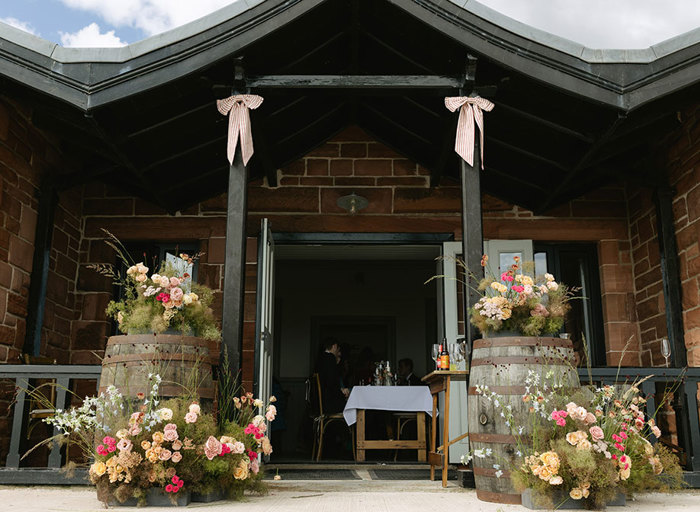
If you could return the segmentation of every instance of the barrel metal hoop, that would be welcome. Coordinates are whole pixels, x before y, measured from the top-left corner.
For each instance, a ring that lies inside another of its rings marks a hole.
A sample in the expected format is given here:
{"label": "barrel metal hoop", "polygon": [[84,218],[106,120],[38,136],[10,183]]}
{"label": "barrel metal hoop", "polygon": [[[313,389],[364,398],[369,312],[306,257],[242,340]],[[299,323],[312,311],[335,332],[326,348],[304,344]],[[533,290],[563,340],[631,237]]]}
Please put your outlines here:
{"label": "barrel metal hoop", "polygon": [[571,340],[556,338],[521,337],[523,338],[487,338],[474,341],[474,349],[480,349],[496,347],[534,347],[538,346],[547,347],[574,348]]}
{"label": "barrel metal hoop", "polygon": [[[493,392],[499,395],[516,395],[520,396],[525,395],[526,391],[525,386],[515,386],[488,386],[487,392]],[[470,386],[468,389],[468,395],[472,395],[479,396],[483,393],[478,393],[476,386]]]}
{"label": "barrel metal hoop", "polygon": [[529,436],[518,436],[518,437],[508,434],[473,433],[470,432],[469,437],[471,442],[491,443],[498,444],[517,444],[519,438],[521,442],[526,442],[529,440]]}
{"label": "barrel metal hoop", "polygon": [[471,367],[491,365],[501,365],[516,364],[521,365],[532,364],[556,366],[569,366],[566,362],[556,358],[528,356],[495,356],[493,357],[488,357],[472,359],[471,363]]}
{"label": "barrel metal hoop", "polygon": [[207,362],[213,358],[208,354],[171,353],[165,352],[155,352],[151,353],[131,354],[118,354],[104,356],[103,365],[116,364],[127,362],[139,362],[159,360],[166,361],[174,361]]}

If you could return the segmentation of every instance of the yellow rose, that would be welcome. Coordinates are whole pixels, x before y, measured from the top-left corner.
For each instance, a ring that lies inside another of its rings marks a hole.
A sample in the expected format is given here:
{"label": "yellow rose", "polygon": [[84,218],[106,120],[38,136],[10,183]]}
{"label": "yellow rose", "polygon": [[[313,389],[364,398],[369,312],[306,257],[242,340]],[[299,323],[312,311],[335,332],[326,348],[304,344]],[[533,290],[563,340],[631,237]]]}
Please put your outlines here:
{"label": "yellow rose", "polygon": [[509,309],[503,309],[502,312],[502,316],[504,320],[506,320],[510,318],[512,314],[511,310]]}
{"label": "yellow rose", "polygon": [[107,470],[107,465],[103,462],[99,461],[99,462],[94,463],[91,467],[90,471],[98,477],[104,475]]}
{"label": "yellow rose", "polygon": [[543,466],[539,473],[539,478],[543,480],[548,481],[550,480],[554,473],[549,467],[545,466]]}
{"label": "yellow rose", "polygon": [[581,489],[579,488],[573,488],[569,493],[571,498],[575,500],[579,500],[583,498],[583,493]]}
{"label": "yellow rose", "polygon": [[626,469],[622,469],[620,472],[620,476],[621,480],[626,480],[629,478],[631,470],[632,469],[628,466]]}
{"label": "yellow rose", "polygon": [[243,461],[234,469],[234,478],[240,480],[244,480],[248,478],[249,474],[248,466],[247,461]]}
{"label": "yellow rose", "polygon": [[163,434],[162,432],[158,431],[159,432],[155,432],[152,436],[154,443],[158,443],[158,444],[162,443],[164,439]]}
{"label": "yellow rose", "polygon": [[151,444],[149,441],[145,440],[141,442],[141,448],[144,450],[148,450],[151,448]]}
{"label": "yellow rose", "polygon": [[541,454],[539,458],[546,466],[554,470],[554,474],[558,471],[560,463],[559,457],[556,452],[550,451]]}

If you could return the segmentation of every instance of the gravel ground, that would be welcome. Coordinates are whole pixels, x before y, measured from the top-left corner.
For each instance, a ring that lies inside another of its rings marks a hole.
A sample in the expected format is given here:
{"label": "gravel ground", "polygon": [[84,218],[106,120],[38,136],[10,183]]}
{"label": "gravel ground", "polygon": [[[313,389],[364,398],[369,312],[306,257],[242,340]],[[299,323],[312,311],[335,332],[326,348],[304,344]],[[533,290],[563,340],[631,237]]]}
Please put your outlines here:
{"label": "gravel ground", "polygon": [[[477,500],[474,489],[463,489],[453,483],[446,489],[441,488],[440,482],[355,480],[351,481],[283,481],[270,482],[270,493],[265,496],[251,496],[242,502],[192,503],[189,508],[216,512],[221,511],[244,512],[290,512],[315,511],[342,512],[386,511],[399,512],[442,510],[473,512],[507,512],[528,510],[519,506],[484,503]],[[4,512],[48,512],[52,511],[71,512],[104,510],[103,505],[96,499],[94,490],[86,487],[62,487],[0,486],[0,510]],[[655,494],[640,496],[634,501],[628,501],[627,506],[610,508],[611,512],[634,511],[647,512],[700,511],[700,491],[692,490],[669,495]],[[167,511],[173,508],[148,507],[148,512]],[[136,510],[128,507],[118,507],[117,510]]]}

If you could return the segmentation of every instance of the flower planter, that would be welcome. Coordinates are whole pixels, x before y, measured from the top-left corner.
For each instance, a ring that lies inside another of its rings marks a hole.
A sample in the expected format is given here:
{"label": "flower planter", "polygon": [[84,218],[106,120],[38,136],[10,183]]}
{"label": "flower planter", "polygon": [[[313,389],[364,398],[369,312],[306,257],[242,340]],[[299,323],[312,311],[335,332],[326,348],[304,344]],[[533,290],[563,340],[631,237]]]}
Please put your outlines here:
{"label": "flower planter", "polygon": [[[571,499],[565,491],[556,491],[549,497],[553,506],[555,509],[578,510],[585,509],[591,507],[586,507],[588,500],[584,499],[578,500]],[[521,493],[522,505],[526,508],[533,510],[548,510],[553,507],[546,505],[549,501],[546,497],[541,497],[536,494],[531,489],[527,489]],[[619,492],[615,498],[606,504],[606,506],[626,506],[626,497],[624,493]]]}
{"label": "flower planter", "polygon": [[520,504],[521,496],[512,485],[507,470],[498,477],[493,467],[496,463],[503,467],[518,464],[517,448],[518,440],[500,416],[501,409],[488,399],[477,392],[477,386],[486,386],[501,397],[504,405],[511,405],[515,424],[524,426],[520,441],[524,443],[529,433],[528,426],[529,405],[523,402],[524,382],[531,370],[541,374],[549,370],[558,372],[565,383],[572,387],[579,386],[577,371],[566,361],[572,361],[574,356],[571,341],[552,337],[513,336],[509,337],[490,337],[474,341],[468,390],[468,410],[469,438],[471,450],[491,450],[492,456],[482,458],[476,457],[472,460],[477,496],[481,501],[512,504]]}
{"label": "flower planter", "polygon": [[[162,488],[149,488],[146,493],[146,506],[169,507],[183,507],[188,505],[191,501],[191,495],[189,491],[180,491],[175,496],[176,500],[173,501],[170,493],[166,493]],[[136,507],[138,506],[138,502],[137,498],[131,498],[122,503],[115,499],[109,501],[109,506],[121,506]]]}
{"label": "flower planter", "polygon": [[212,491],[205,494],[196,493],[192,493],[191,500],[192,502],[203,503],[209,503],[224,500],[225,496],[223,489],[219,489]]}

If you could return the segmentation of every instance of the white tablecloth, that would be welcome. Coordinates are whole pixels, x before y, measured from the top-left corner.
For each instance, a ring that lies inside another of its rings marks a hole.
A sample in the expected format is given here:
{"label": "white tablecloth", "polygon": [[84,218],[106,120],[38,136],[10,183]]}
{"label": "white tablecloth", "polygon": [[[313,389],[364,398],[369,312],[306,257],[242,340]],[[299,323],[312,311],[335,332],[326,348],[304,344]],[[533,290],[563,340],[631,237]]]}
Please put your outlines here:
{"label": "white tablecloth", "polygon": [[428,386],[354,386],[352,390],[343,412],[346,423],[350,425],[355,423],[358,409],[382,410],[406,412],[419,412],[423,411],[432,416],[432,399]]}

